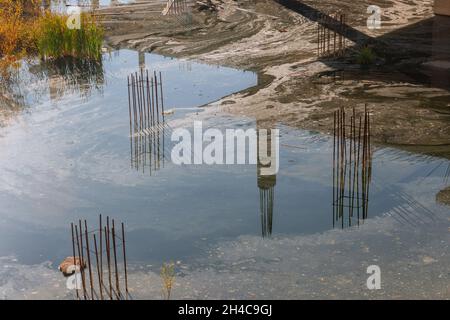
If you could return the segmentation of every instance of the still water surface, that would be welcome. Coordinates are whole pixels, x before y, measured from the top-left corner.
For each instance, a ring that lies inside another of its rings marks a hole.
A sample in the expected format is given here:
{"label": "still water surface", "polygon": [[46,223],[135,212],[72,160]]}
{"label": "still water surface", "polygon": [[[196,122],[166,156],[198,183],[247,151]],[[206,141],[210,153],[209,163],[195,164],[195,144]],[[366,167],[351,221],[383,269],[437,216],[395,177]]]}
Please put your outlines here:
{"label": "still water surface", "polygon": [[[102,66],[74,66],[66,63],[58,68],[39,65],[25,65],[21,73],[20,92],[26,110],[1,129],[0,152],[0,257],[11,257],[22,266],[35,266],[50,261],[52,271],[65,256],[71,255],[70,222],[86,219],[95,226],[101,212],[126,223],[129,264],[138,268],[145,266],[156,271],[164,261],[181,261],[194,271],[210,264],[211,249],[226,244],[249,251],[249,244],[261,238],[265,246],[279,245],[281,257],[284,246],[276,241],[325,234],[330,231],[359,234],[369,222],[391,221],[405,230],[421,232],[449,222],[450,210],[435,201],[436,194],[448,184],[449,161],[405,152],[394,149],[374,147],[367,214],[358,218],[356,210],[344,207],[342,216],[334,217],[333,194],[333,138],[312,132],[294,129],[280,125],[280,170],[277,175],[265,177],[258,175],[257,165],[213,166],[177,166],[170,162],[170,135],[173,129],[183,126],[191,129],[193,120],[203,120],[204,127],[249,129],[261,127],[254,119],[232,117],[215,113],[198,107],[257,84],[259,78],[254,73],[126,50],[121,50],[105,55]],[[165,134],[167,144],[158,169],[133,165],[128,112],[127,75],[138,70],[144,63],[148,69],[162,71],[166,108],[175,110],[168,118],[170,127]],[[262,269],[269,262],[257,259],[252,262],[253,267]],[[390,257],[396,249],[386,248],[381,251]],[[443,235],[435,234],[436,238],[449,238],[444,229]],[[291,257],[290,246],[285,252]]]}

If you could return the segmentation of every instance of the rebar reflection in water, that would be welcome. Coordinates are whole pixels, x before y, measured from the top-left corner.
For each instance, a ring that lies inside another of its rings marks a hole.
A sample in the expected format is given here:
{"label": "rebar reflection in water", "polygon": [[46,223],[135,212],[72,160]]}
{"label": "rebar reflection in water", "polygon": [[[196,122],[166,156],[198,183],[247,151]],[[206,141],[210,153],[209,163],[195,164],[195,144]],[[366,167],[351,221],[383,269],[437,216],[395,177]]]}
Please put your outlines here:
{"label": "rebar reflection in water", "polygon": [[340,227],[344,228],[346,219],[348,222],[347,226],[352,226],[355,215],[358,223],[368,218],[369,187],[371,183],[372,171],[372,154],[370,138],[370,114],[365,106],[363,114],[357,114],[354,107],[350,115],[345,112],[344,107],[334,112],[333,149],[333,228],[339,223]]}
{"label": "rebar reflection in water", "polygon": [[157,171],[165,167],[166,156],[167,152],[166,139],[170,140],[170,129],[166,122],[162,72],[150,72],[141,68],[139,72],[136,72],[128,76],[127,82],[128,88],[128,99],[130,135],[130,151],[131,167],[144,173],[147,168],[151,175],[153,171]]}

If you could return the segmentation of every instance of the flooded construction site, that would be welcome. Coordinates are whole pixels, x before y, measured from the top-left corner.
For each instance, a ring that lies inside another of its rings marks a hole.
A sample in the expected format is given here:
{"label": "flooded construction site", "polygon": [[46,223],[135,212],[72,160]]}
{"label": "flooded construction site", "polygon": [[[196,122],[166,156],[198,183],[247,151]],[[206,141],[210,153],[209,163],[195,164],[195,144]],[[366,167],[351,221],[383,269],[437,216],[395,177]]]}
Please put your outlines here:
{"label": "flooded construction site", "polygon": [[[77,5],[94,16],[105,31],[99,61],[65,57],[61,59],[23,58],[14,75],[1,82],[0,100],[0,299],[53,299],[108,300],[159,299],[450,299],[450,16],[435,13],[432,1],[415,0],[359,1],[247,1],[215,0],[203,1],[43,1],[43,7],[57,13]],[[227,131],[255,133],[255,162],[228,163],[228,141],[217,143]],[[381,28],[366,27],[369,5],[382,7]],[[183,165],[175,155],[179,131],[195,143],[182,153]],[[381,288],[370,289],[367,281],[371,265],[381,269]],[[197,150],[210,144],[215,142],[214,163],[198,158]],[[215,132],[214,139],[205,135],[199,147],[195,142],[199,122],[203,131]],[[260,149],[276,161],[276,170],[270,171]]]}

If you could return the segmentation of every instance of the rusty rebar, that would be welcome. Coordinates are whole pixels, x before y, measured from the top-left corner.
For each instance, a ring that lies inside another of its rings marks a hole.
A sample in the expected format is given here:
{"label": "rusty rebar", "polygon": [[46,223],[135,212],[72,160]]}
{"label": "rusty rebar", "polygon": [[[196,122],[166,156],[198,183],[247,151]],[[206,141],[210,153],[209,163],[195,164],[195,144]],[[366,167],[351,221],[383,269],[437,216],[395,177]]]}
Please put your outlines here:
{"label": "rusty rebar", "polygon": [[107,255],[108,269],[109,289],[109,295],[111,300],[113,299],[112,292],[112,285],[111,270],[111,266],[110,247],[110,241],[109,217],[107,217],[107,226],[105,226],[105,234],[107,250]]}
{"label": "rusty rebar", "polygon": [[[79,297],[78,287],[76,270],[77,268],[76,260],[75,247],[74,230],[74,225],[75,224],[71,223],[71,234],[72,240],[73,258],[73,262],[75,269],[75,273],[76,291],[76,295],[78,299]],[[80,261],[80,258],[79,259]]]}
{"label": "rusty rebar", "polygon": [[94,245],[95,249],[96,261],[98,277],[99,284],[99,288],[101,300],[103,300],[103,291],[101,277],[100,268],[99,257],[97,247],[97,242],[96,237],[94,232],[93,237]]}
{"label": "rusty rebar", "polygon": [[102,223],[102,216],[100,213],[99,218],[99,238],[100,252],[99,250],[100,256],[100,282],[101,288],[103,285],[103,239],[102,232],[103,234]]}
{"label": "rusty rebar", "polygon": [[[85,282],[84,269],[84,260],[85,259],[81,258],[80,265],[80,269],[82,281],[83,295],[85,300],[87,299]],[[75,227],[75,232],[77,241],[78,255],[79,257],[82,256],[82,246],[80,246],[80,240],[78,236],[78,229],[76,225]],[[77,282],[76,286],[78,284]],[[81,236],[81,233],[80,234]]]}
{"label": "rusty rebar", "polygon": [[85,236],[86,240],[87,254],[89,273],[89,277],[91,292],[91,298],[93,301],[94,297],[94,291],[93,280],[91,264],[90,253],[89,241],[88,232],[87,222],[88,221],[84,220],[85,224]]}
{"label": "rusty rebar", "polygon": [[161,102],[161,109],[163,122],[163,124],[165,120],[164,109],[164,104],[163,87],[162,74],[163,73],[159,72],[160,78],[160,86]]}
{"label": "rusty rebar", "polygon": [[160,119],[159,111],[159,107],[158,90],[158,81],[156,73],[156,71],[154,71],[155,87],[155,96],[156,104],[157,122],[158,126],[159,124],[159,117]]}
{"label": "rusty rebar", "polygon": [[112,233],[113,247],[114,261],[115,275],[116,285],[116,289],[119,299],[120,297],[120,288],[118,272],[117,258],[116,247],[116,243],[115,226],[115,222],[113,218],[112,221]]}
{"label": "rusty rebar", "polygon": [[122,237],[123,255],[124,264],[125,280],[125,285],[126,295],[126,299],[128,299],[128,292],[129,294],[128,287],[128,279],[127,268],[126,249],[125,232],[124,228],[124,224],[123,221],[121,225],[122,229]]}

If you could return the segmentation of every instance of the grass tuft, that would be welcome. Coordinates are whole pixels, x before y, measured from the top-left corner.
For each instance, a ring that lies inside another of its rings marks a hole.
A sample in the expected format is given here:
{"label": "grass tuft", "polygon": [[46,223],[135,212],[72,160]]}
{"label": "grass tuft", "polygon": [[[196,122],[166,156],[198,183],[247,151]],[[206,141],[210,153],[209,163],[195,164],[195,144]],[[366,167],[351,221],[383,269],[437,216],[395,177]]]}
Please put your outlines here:
{"label": "grass tuft", "polygon": [[365,46],[357,53],[356,58],[357,63],[363,66],[368,66],[374,64],[377,57],[375,51],[374,53],[373,49],[367,46]]}
{"label": "grass tuft", "polygon": [[167,300],[170,300],[172,288],[175,281],[175,265],[172,261],[171,263],[164,263],[161,269],[161,276],[163,284],[163,298]]}
{"label": "grass tuft", "polygon": [[102,28],[98,26],[94,18],[87,14],[83,14],[81,19],[82,23],[80,29],[68,29],[67,24],[68,16],[60,15],[47,12],[37,20],[37,27],[36,44],[40,57],[46,59],[54,59],[66,57],[71,57],[84,59],[101,60],[101,52],[103,37],[103,32]]}
{"label": "grass tuft", "polygon": [[68,57],[98,61],[101,60],[101,52],[104,31],[92,15],[84,12],[81,16],[81,26],[79,30],[71,29],[67,26],[68,16],[41,10],[40,1],[36,0],[0,0],[0,77],[5,78],[20,65],[20,60],[26,57],[33,57],[37,55],[44,59],[56,59]]}

